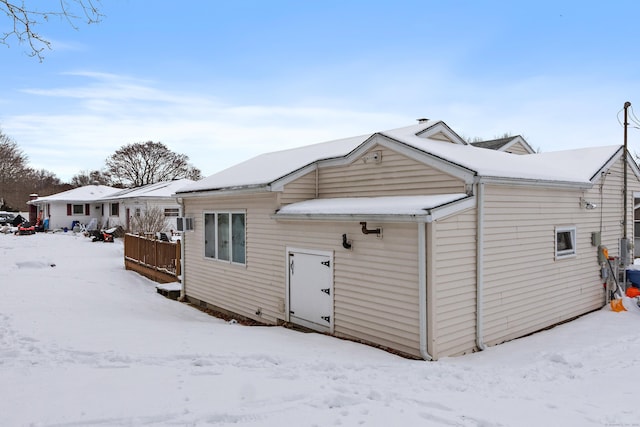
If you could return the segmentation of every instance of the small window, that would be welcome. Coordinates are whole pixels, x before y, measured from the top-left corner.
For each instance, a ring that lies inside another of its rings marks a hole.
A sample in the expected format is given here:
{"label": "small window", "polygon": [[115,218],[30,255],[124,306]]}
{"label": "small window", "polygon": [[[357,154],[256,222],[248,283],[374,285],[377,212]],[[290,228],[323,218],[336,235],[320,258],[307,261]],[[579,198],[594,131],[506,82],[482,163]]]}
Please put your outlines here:
{"label": "small window", "polygon": [[73,215],[84,215],[85,211],[85,208],[83,204],[74,204],[72,207],[73,211]]}
{"label": "small window", "polygon": [[574,256],[576,255],[576,227],[572,226],[573,227],[556,227],[555,232],[556,237],[555,242],[555,253],[556,259],[559,259]]}
{"label": "small window", "polygon": [[246,259],[245,248],[246,244],[245,213],[235,212],[217,212],[213,213],[204,213],[204,220],[205,257],[213,258],[221,261],[225,261],[240,264],[246,264]]}
{"label": "small window", "polygon": [[119,216],[119,203],[111,203],[110,206],[110,215],[113,216]]}
{"label": "small window", "polygon": [[134,215],[136,217],[140,217],[141,215],[141,208],[135,208]]}
{"label": "small window", "polygon": [[179,208],[165,208],[164,211],[164,216],[167,217],[177,217],[179,214]]}

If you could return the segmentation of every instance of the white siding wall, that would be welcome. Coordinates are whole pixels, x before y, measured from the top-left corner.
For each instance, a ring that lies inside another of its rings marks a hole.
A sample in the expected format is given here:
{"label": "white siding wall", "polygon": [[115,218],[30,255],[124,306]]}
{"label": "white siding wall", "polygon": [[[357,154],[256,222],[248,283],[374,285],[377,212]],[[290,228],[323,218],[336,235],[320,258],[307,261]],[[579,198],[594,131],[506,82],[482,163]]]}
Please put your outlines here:
{"label": "white siding wall", "polygon": [[[134,219],[136,207],[141,210],[141,215],[149,209],[156,207],[164,212],[165,208],[179,209],[179,205],[174,201],[176,200],[171,198],[169,199],[157,199],[159,200],[150,199],[138,201],[139,200],[123,200],[120,202],[119,215],[118,217],[111,217],[109,221],[110,226],[121,225],[122,227],[126,227],[127,221],[127,209],[129,209],[130,220]],[[166,226],[163,231],[176,230],[176,217],[165,217],[166,222]],[[130,221],[130,227],[132,224]]]}
{"label": "white siding wall", "polygon": [[[81,204],[83,207],[83,214],[79,215],[67,215],[67,202],[53,202],[49,204],[49,221],[49,229],[53,230],[56,229],[62,229],[66,226],[70,231],[73,221],[78,221],[83,224],[87,224],[91,219],[93,217],[99,217],[99,211],[94,208],[100,204],[90,203],[90,215],[85,215],[85,211],[84,209],[85,203],[81,202],[73,203],[71,204]],[[44,206],[37,208],[44,210]]]}

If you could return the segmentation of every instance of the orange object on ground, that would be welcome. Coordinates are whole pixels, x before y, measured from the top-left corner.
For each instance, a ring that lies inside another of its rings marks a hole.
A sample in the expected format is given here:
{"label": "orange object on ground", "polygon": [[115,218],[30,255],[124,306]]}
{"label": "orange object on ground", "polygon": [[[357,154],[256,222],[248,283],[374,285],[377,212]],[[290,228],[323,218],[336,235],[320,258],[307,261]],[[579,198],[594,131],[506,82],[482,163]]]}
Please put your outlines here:
{"label": "orange object on ground", "polygon": [[634,298],[640,296],[640,289],[635,287],[629,287],[626,291],[626,296],[630,298]]}
{"label": "orange object on ground", "polygon": [[610,301],[610,304],[612,311],[617,312],[627,311],[624,306],[623,303],[622,299],[616,299]]}

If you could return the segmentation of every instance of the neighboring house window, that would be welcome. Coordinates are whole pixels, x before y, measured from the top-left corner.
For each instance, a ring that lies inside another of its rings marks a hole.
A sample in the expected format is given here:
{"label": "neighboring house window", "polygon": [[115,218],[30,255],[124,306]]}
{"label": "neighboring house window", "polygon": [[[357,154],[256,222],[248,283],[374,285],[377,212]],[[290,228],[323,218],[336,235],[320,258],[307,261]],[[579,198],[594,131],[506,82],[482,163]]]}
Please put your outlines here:
{"label": "neighboring house window", "polygon": [[134,215],[136,217],[140,217],[141,215],[141,209],[139,208],[135,208]]}
{"label": "neighboring house window", "polygon": [[119,216],[119,203],[111,203],[110,206],[110,215],[113,216]]}
{"label": "neighboring house window", "polygon": [[556,227],[555,232],[556,239],[555,240],[555,253],[556,259],[559,259],[574,256],[576,255],[576,226],[571,226],[569,227]]}
{"label": "neighboring house window", "polygon": [[205,249],[205,256],[211,258],[223,261],[229,261],[234,263],[245,264],[245,250],[246,234],[245,213],[237,212],[216,212],[212,213],[205,213],[204,217]]}
{"label": "neighboring house window", "polygon": [[66,205],[67,211],[67,216],[78,215],[90,215],[90,205],[88,204],[68,204]]}
{"label": "neighboring house window", "polygon": [[167,217],[175,217],[179,216],[179,208],[165,208],[164,211],[164,216]]}

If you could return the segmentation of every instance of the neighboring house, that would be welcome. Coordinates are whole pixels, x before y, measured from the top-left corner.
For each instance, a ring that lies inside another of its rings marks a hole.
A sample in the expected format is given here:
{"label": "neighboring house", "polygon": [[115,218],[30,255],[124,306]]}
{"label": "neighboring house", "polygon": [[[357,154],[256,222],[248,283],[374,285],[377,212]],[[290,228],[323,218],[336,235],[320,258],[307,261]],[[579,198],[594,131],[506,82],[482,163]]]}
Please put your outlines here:
{"label": "neighboring house", "polygon": [[[633,202],[632,192],[640,192],[640,171],[620,145],[526,155],[523,156],[471,146],[441,121],[423,120],[413,126],[261,155],[192,184],[176,193],[182,201],[186,224],[193,224],[193,230],[183,234],[183,294],[190,302],[270,324],[293,323],[324,332],[385,347],[417,358],[432,359],[467,353],[526,335],[604,306],[605,298],[597,255],[599,242],[607,246],[611,257],[620,255],[619,240],[622,236],[624,159],[628,160],[628,201]],[[627,229],[632,237],[633,203],[628,203]]]}
{"label": "neighboring house", "polygon": [[44,197],[40,197],[33,195],[31,200],[26,203],[35,208],[37,215],[42,215],[43,219],[49,218],[49,229],[62,229],[66,228],[71,229],[74,223],[88,224],[92,218],[100,219],[103,215],[103,204],[99,200],[103,197],[122,190],[120,189],[102,185],[88,185],[59,193]]}
{"label": "neighboring house", "polygon": [[518,135],[497,139],[484,141],[472,142],[473,146],[507,152],[514,154],[534,154],[535,150],[530,146],[522,136]]}
{"label": "neighboring house", "polygon": [[112,226],[120,225],[126,230],[131,230],[131,222],[134,217],[142,215],[146,211],[151,208],[159,208],[164,214],[167,223],[167,227],[165,231],[176,230],[176,219],[179,215],[179,205],[176,200],[172,195],[185,186],[195,182],[188,179],[178,179],[176,180],[159,182],[131,189],[125,189],[109,195],[100,199],[105,206],[105,215],[102,219],[103,223]]}
{"label": "neighboring house", "polygon": [[49,218],[49,229],[55,229],[72,228],[73,223],[88,224],[92,219],[96,219],[98,227],[103,228],[121,226],[126,230],[130,230],[130,222],[133,216],[139,216],[151,207],[156,207],[162,210],[167,221],[167,231],[176,229],[176,219],[179,214],[179,205],[173,195],[178,189],[195,182],[188,179],[179,179],[161,182],[131,189],[121,189],[100,185],[88,185],[45,197],[38,197],[26,203],[37,208],[38,214],[42,213],[43,218]]}

